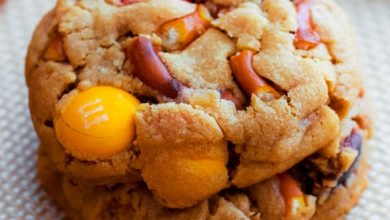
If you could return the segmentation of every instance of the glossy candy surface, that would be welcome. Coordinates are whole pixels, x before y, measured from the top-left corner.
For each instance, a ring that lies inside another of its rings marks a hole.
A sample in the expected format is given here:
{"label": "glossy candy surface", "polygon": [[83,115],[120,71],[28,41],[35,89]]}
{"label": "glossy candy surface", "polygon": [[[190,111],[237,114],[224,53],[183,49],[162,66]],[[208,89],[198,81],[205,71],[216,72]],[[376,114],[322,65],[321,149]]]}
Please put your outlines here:
{"label": "glossy candy surface", "polygon": [[55,119],[55,128],[57,137],[67,152],[79,159],[87,160],[104,159],[128,148],[133,140],[135,131],[134,124],[134,117],[139,101],[133,96],[125,91],[116,88],[105,86],[98,86],[79,93],[69,99]]}

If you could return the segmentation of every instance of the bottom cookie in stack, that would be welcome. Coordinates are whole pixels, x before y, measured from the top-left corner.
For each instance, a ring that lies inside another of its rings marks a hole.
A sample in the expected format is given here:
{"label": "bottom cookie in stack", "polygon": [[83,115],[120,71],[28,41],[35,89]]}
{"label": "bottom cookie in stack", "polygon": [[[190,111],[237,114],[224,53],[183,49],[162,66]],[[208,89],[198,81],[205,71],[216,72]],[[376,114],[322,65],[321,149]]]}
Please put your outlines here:
{"label": "bottom cookie in stack", "polygon": [[[188,219],[199,220],[208,219],[212,220],[233,219],[251,220],[266,219],[343,219],[353,206],[357,204],[367,185],[367,175],[368,165],[366,155],[366,150],[362,149],[357,158],[348,170],[338,177],[330,175],[327,176],[319,171],[319,155],[313,155],[294,167],[287,173],[281,174],[245,189],[228,189],[201,203],[187,209],[170,209],[163,206],[154,199],[152,193],[141,183],[120,183],[112,185],[95,185],[90,182],[77,181],[58,172],[42,146],[39,151],[38,164],[38,171],[44,187],[67,214],[67,219],[107,220],[112,219],[124,220],[143,219]],[[296,183],[298,187],[298,192],[293,188],[282,188],[289,183]],[[349,137],[349,143],[358,143]],[[339,155],[337,160],[341,161],[343,156]],[[359,143],[361,148],[363,143]]]}

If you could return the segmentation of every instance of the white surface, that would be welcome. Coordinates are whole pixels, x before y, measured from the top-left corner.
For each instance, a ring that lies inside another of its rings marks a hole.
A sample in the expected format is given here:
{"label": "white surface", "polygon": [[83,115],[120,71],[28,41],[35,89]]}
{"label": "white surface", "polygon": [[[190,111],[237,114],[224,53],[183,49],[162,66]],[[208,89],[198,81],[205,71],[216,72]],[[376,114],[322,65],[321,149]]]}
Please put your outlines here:
{"label": "white surface", "polygon": [[[54,4],[54,0],[7,0],[6,4],[0,7],[0,220],[23,219],[61,219],[61,215],[54,207],[45,193],[41,188],[35,172],[36,153],[38,142],[29,119],[27,93],[23,75],[24,61],[27,45],[36,24],[44,13]],[[339,0],[340,4],[344,7],[351,16],[359,35],[360,48],[365,68],[365,82],[376,109],[376,130],[374,139],[371,143],[372,149],[370,157],[372,168],[370,175],[370,185],[358,207],[354,209],[348,219],[363,220],[389,219],[390,205],[390,156],[390,117],[390,104],[390,45],[390,0]]]}

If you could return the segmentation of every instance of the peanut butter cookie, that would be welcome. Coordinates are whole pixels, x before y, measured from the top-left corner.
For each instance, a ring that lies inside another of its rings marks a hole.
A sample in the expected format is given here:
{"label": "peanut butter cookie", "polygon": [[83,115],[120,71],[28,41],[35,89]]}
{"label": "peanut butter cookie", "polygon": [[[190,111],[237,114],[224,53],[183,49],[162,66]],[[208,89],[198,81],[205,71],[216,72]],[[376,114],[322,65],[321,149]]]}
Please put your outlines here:
{"label": "peanut butter cookie", "polygon": [[31,116],[41,142],[38,167],[40,175],[47,189],[71,219],[308,219],[343,218],[357,202],[366,185],[367,163],[365,145],[372,132],[372,127],[366,106],[353,32],[343,11],[331,0],[207,0],[201,1],[167,0],[58,0],[56,7],[45,16],[37,28],[31,42],[26,64],[26,76],[29,93]]}

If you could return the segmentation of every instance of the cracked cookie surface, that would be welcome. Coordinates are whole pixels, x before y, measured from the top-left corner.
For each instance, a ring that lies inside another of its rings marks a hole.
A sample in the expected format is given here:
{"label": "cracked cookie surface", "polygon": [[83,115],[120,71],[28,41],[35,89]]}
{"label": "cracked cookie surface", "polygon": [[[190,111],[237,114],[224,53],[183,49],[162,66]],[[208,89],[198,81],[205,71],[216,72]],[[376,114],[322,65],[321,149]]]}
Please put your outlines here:
{"label": "cracked cookie surface", "polygon": [[[26,78],[30,93],[30,106],[32,118],[41,142],[42,150],[63,179],[77,184],[64,184],[65,200],[78,201],[77,193],[67,193],[67,188],[84,193],[94,192],[103,198],[115,198],[126,192],[121,190],[135,190],[134,199],[145,196],[157,212],[181,216],[179,209],[198,215],[197,219],[257,219],[264,215],[266,219],[294,218],[309,219],[323,214],[319,199],[338,194],[341,179],[348,179],[358,165],[354,166],[362,155],[355,142],[345,147],[343,143],[355,131],[363,143],[370,136],[372,126],[362,126],[363,121],[369,119],[362,106],[360,71],[353,36],[348,20],[340,8],[330,0],[266,0],[262,1],[226,0],[191,1],[171,0],[106,1],[78,0],[59,0],[55,8],[45,16],[33,36],[26,64]],[[81,95],[100,86],[114,87],[132,95],[140,102],[131,125],[136,135],[119,151],[110,151],[98,156],[80,156],[71,151],[59,134],[57,123],[66,108]],[[305,201],[289,216],[285,215],[291,207],[281,207],[280,213],[268,213],[267,203],[261,204],[262,196],[265,192],[277,196],[272,190],[277,175],[288,172],[296,181],[289,181],[287,192],[294,188]],[[313,176],[303,178],[298,171],[308,167]],[[306,192],[304,179],[310,179],[316,187],[312,186]],[[103,203],[97,209],[109,210],[112,204]],[[178,209],[176,214],[170,213],[163,206]],[[111,196],[109,188],[120,185],[120,190],[113,190]],[[269,186],[258,190],[250,190],[260,185]],[[94,219],[84,212],[81,218]],[[146,218],[133,216],[128,219]],[[209,207],[203,205],[207,200]]]}

